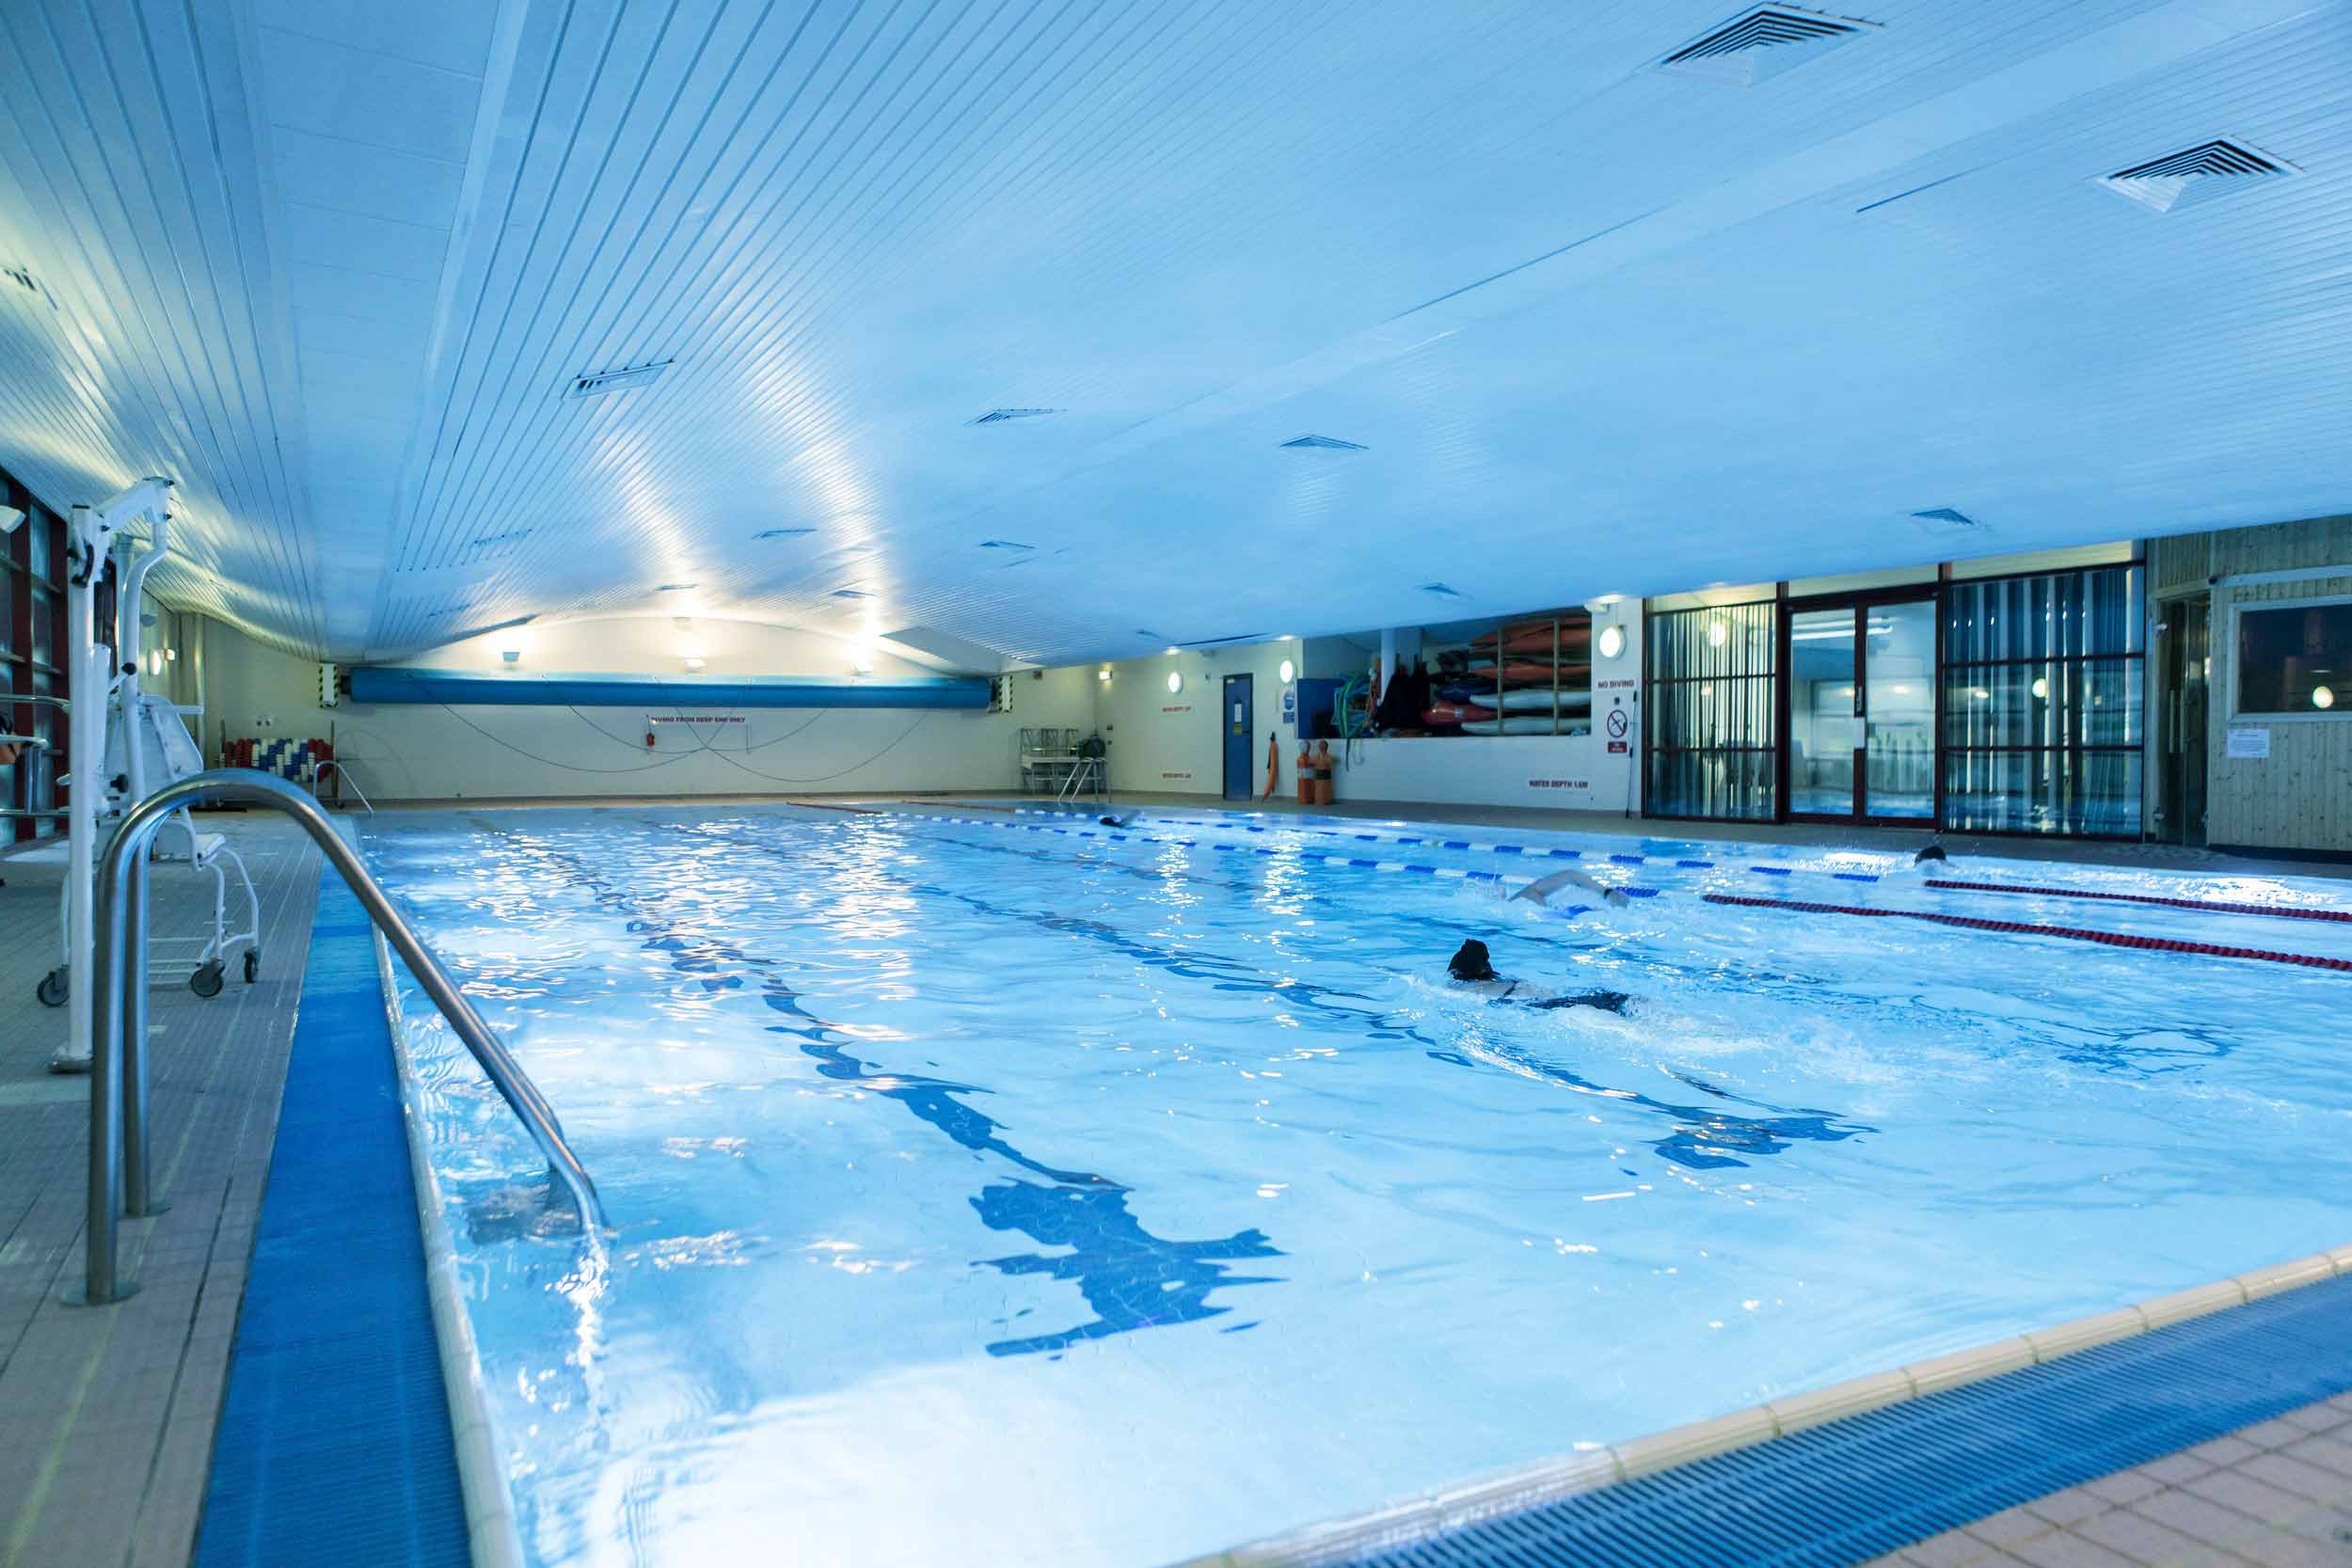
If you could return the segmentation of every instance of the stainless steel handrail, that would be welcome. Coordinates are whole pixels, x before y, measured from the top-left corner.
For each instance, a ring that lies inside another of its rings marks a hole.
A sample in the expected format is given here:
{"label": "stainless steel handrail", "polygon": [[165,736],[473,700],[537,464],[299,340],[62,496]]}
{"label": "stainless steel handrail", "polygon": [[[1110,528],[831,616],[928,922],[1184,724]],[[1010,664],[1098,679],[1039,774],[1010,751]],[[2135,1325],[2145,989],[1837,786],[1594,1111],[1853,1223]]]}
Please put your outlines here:
{"label": "stainless steel handrail", "polygon": [[330,769],[337,773],[340,783],[348,783],[369,815],[374,815],[374,808],[358,784],[338,759],[326,758],[313,765],[313,784]]}
{"label": "stainless steel handrail", "polygon": [[314,799],[287,780],[255,770],[221,768],[194,774],[155,791],[127,814],[104,851],[97,874],[88,1189],[84,1302],[98,1305],[122,1300],[136,1289],[116,1276],[118,1217],[161,1212],[151,1192],[147,1157],[147,1072],[145,897],[146,848],[164,820],[187,806],[232,800],[279,810],[303,826],[529,1132],[557,1179],[568,1190],[583,1227],[597,1237],[609,1229],[595,1185],[568,1144],[551,1106],[417,936]]}

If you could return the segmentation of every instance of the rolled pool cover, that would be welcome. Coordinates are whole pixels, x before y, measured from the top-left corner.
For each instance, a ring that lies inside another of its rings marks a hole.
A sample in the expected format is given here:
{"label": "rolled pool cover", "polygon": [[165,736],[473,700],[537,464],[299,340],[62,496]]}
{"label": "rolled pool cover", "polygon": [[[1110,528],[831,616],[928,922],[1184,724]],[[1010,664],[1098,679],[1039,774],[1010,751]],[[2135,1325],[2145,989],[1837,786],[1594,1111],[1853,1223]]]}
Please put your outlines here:
{"label": "rolled pool cover", "polygon": [[981,710],[989,706],[993,684],[985,677],[706,677],[627,674],[497,675],[419,668],[360,666],[350,671],[350,700],[366,704],[442,704],[453,705],[554,705],[723,709],[738,708],[913,708]]}

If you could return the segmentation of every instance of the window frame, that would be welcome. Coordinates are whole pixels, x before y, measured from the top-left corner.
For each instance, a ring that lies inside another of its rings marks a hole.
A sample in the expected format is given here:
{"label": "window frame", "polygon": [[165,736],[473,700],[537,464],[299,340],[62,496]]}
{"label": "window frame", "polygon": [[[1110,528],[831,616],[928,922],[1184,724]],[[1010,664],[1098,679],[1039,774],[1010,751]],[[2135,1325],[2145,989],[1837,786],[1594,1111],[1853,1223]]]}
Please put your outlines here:
{"label": "window frame", "polygon": [[2262,612],[2337,606],[2352,608],[2352,594],[2333,594],[2276,600],[2249,600],[2233,597],[2230,607],[2227,647],[2229,662],[2225,721],[2250,724],[2342,722],[2352,720],[2352,673],[2346,673],[2344,700],[2333,708],[2293,711],[2242,708],[2239,705],[2242,672],[2241,619],[2247,611]]}

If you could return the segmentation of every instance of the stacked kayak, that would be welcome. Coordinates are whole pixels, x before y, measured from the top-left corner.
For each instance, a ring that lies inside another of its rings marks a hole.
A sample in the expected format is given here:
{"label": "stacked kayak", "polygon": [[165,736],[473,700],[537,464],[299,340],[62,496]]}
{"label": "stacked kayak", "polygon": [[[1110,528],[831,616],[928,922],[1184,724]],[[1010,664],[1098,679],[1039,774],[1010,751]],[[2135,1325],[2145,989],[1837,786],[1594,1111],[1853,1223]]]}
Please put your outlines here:
{"label": "stacked kayak", "polygon": [[1480,735],[1549,734],[1565,727],[1584,728],[1591,718],[1591,629],[1589,620],[1547,618],[1509,625],[1471,639],[1467,669],[1454,677],[1438,693],[1447,705],[1463,711],[1454,721],[1465,733]]}

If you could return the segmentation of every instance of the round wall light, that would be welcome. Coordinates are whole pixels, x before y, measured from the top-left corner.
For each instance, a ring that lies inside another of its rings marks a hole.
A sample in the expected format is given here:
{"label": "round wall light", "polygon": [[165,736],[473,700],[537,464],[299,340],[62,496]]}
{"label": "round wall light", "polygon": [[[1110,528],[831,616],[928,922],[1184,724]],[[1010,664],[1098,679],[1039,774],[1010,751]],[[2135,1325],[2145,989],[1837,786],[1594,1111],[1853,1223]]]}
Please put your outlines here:
{"label": "round wall light", "polygon": [[1288,685],[1295,679],[1295,666],[1293,660],[1283,659],[1279,665],[1278,673],[1281,684]]}
{"label": "round wall light", "polygon": [[2312,692],[2312,701],[2314,707],[2325,710],[2333,707],[2335,697],[2330,686],[2319,685],[2314,687]]}
{"label": "round wall light", "polygon": [[1727,641],[1729,633],[1728,626],[1724,621],[1718,619],[1708,622],[1707,632],[1707,639],[1710,647],[1723,647]]}
{"label": "round wall light", "polygon": [[2030,693],[2036,700],[2047,700],[2049,693],[2049,686],[2046,677],[2036,677],[2030,684]]}
{"label": "round wall light", "polygon": [[1167,676],[1167,689],[1171,694],[1181,693],[1183,687],[1183,677],[1180,671],[1171,670]]}
{"label": "round wall light", "polygon": [[1626,644],[1626,634],[1622,626],[1612,624],[1600,632],[1597,643],[1601,657],[1614,660],[1623,654]]}

